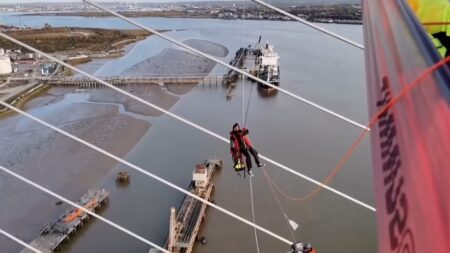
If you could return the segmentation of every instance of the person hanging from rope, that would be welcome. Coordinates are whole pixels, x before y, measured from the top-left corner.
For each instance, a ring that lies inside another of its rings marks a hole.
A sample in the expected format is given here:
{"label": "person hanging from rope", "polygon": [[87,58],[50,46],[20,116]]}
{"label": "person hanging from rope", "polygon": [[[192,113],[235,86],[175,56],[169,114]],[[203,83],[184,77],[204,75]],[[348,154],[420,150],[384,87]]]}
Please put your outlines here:
{"label": "person hanging from rope", "polygon": [[450,24],[448,24],[450,21],[450,4],[449,0],[407,0],[409,5],[416,15],[421,23],[424,24],[424,28],[429,34],[432,40],[438,51],[442,57],[446,57],[450,55]]}
{"label": "person hanging from rope", "polygon": [[233,125],[233,129],[230,133],[230,148],[233,159],[235,163],[234,166],[235,170],[239,172],[244,169],[243,157],[245,157],[245,165],[249,174],[249,175],[253,176],[253,173],[251,171],[252,165],[251,158],[249,152],[252,154],[258,167],[262,167],[266,164],[262,164],[259,159],[258,153],[252,144],[248,136],[249,131],[245,127],[242,131],[239,125],[240,124],[236,123]]}
{"label": "person hanging from rope", "polygon": [[266,165],[262,163],[261,163],[259,159],[259,156],[257,151],[253,146],[253,145],[248,135],[249,134],[249,130],[248,129],[244,127],[242,130],[242,138],[248,150],[254,158],[255,161],[257,165],[258,168],[263,167]]}
{"label": "person hanging from rope", "polygon": [[[230,134],[230,150],[233,158],[234,164],[234,168],[238,173],[246,168],[250,176],[253,176],[253,173],[251,171],[252,165],[250,155],[243,139],[243,133],[240,128],[238,123],[235,123]],[[245,165],[243,160],[245,156]]]}
{"label": "person hanging from rope", "polygon": [[310,243],[309,243],[298,242],[291,245],[291,252],[289,253],[316,253],[318,252],[314,249]]}

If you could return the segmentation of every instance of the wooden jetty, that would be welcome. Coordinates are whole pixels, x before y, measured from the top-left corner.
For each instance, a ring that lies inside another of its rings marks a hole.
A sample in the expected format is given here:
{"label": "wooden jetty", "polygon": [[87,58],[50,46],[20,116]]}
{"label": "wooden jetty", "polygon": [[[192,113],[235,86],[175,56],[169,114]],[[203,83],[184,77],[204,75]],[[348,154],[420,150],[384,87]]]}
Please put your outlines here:
{"label": "wooden jetty", "polygon": [[[189,196],[185,196],[177,215],[175,208],[172,207],[170,211],[169,234],[165,244],[165,248],[172,253],[191,253],[198,237],[198,233],[202,222],[206,216],[206,204]],[[196,166],[193,172],[193,179],[189,187],[189,191],[197,196],[209,201],[211,198],[214,187],[212,179],[214,171],[222,168],[222,160],[208,160]],[[151,248],[150,253],[159,252],[158,250],[152,249]]]}
{"label": "wooden jetty", "polygon": [[[53,222],[46,225],[42,228],[38,237],[29,244],[43,253],[52,253],[61,248],[64,242],[69,241],[70,237],[80,228],[84,225],[82,224],[89,219],[89,214],[78,208],[67,209],[64,214],[59,217]],[[108,200],[109,192],[103,189],[101,190],[90,190],[81,197],[77,204],[93,212],[98,211]],[[21,251],[21,253],[33,253],[35,252],[26,248]]]}

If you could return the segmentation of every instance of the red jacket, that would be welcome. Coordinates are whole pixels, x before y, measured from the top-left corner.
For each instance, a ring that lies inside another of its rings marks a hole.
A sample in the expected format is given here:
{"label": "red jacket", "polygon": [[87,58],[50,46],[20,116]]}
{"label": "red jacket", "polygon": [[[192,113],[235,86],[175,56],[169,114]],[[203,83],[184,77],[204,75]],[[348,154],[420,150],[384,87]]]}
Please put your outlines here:
{"label": "red jacket", "polygon": [[249,129],[243,128],[242,134],[242,138],[244,142],[247,147],[253,147],[253,146],[248,136],[249,131],[247,130]]}

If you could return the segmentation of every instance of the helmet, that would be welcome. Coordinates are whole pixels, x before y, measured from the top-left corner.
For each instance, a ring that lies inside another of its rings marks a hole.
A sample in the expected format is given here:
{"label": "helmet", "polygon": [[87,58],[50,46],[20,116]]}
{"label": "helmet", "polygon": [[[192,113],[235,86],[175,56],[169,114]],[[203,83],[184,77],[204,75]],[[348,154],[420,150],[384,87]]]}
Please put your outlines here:
{"label": "helmet", "polygon": [[303,247],[303,252],[306,253],[311,252],[312,250],[312,245],[309,243],[305,243]]}
{"label": "helmet", "polygon": [[304,246],[303,242],[299,242],[295,243],[291,245],[292,253],[301,253],[303,250]]}

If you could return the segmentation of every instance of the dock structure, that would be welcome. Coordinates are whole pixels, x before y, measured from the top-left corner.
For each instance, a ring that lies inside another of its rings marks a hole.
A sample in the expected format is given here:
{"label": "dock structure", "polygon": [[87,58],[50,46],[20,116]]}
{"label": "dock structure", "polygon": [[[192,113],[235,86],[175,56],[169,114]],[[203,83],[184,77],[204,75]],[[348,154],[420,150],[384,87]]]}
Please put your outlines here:
{"label": "dock structure", "polygon": [[[65,241],[69,241],[70,237],[80,228],[84,225],[82,224],[89,219],[89,214],[78,208],[67,209],[64,214],[59,217],[53,222],[45,225],[40,232],[38,237],[29,244],[44,253],[52,253],[61,248]],[[81,197],[77,204],[93,212],[98,211],[103,205],[107,203],[109,195],[109,191],[103,190],[90,190]],[[35,252],[26,248],[21,251],[21,253],[33,253]]]}
{"label": "dock structure", "polygon": [[[226,75],[209,76],[199,75],[150,75],[141,77],[131,76],[114,76],[98,77],[98,78],[115,86],[120,86],[132,84],[151,85],[155,85],[164,86],[169,84],[184,85],[200,85],[217,86],[221,84],[230,77]],[[97,88],[104,87],[104,85],[97,81],[83,77],[47,77],[35,77],[34,80],[53,86],[89,88]],[[29,80],[26,78],[13,78],[12,81]]]}
{"label": "dock structure", "polygon": [[[245,57],[247,53],[247,49],[243,48],[240,48],[236,53],[235,57],[230,63],[230,65],[236,68],[241,68],[245,59]],[[226,85],[231,85],[236,82],[240,74],[234,70],[230,69],[226,76],[228,76],[227,82]]]}
{"label": "dock structure", "polygon": [[[171,208],[170,213],[170,218],[169,235],[166,241],[165,248],[172,253],[191,253],[197,239],[199,230],[202,222],[206,216],[206,204],[189,196],[186,196],[183,201],[177,215],[177,213],[174,207]],[[201,198],[210,201],[214,187],[212,179],[214,171],[222,168],[222,160],[207,160],[202,164],[196,165],[196,166],[193,172],[193,179],[189,187],[189,192],[190,192]],[[150,252],[160,252],[154,249],[151,249]]]}
{"label": "dock structure", "polygon": [[[228,87],[227,94],[227,100],[229,100],[232,98],[233,92],[237,84],[240,74],[234,70],[230,69],[226,75],[225,75],[227,78],[223,80],[223,85],[224,85]],[[242,69],[246,60],[246,57],[249,49],[245,48],[240,48],[236,53],[235,57],[230,63],[231,66]]]}

